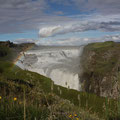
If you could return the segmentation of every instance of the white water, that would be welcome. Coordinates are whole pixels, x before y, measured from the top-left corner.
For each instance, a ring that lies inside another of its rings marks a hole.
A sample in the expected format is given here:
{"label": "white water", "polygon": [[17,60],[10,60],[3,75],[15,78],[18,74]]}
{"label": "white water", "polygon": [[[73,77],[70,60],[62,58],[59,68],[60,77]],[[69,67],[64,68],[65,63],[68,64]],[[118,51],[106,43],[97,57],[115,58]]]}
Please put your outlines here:
{"label": "white water", "polygon": [[36,72],[46,76],[50,78],[54,81],[55,84],[63,86],[69,88],[79,90],[81,90],[81,87],[79,77],[81,71],[80,66],[80,58],[83,48],[83,46],[79,47],[42,47],[42,48],[40,47],[36,49],[25,52],[23,56],[21,58],[16,64],[23,69],[28,69],[28,70]]}

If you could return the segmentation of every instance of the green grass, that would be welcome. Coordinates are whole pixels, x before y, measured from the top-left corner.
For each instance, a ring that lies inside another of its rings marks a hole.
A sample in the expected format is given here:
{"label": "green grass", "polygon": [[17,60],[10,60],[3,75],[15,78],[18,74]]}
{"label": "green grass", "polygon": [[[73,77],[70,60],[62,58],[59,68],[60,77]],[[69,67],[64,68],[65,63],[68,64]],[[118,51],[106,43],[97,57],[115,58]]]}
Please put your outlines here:
{"label": "green grass", "polygon": [[[54,97],[53,94],[49,95],[51,94],[47,95],[46,94],[49,106],[46,105],[45,101],[46,101],[45,97],[41,97],[38,102],[36,99],[35,101],[35,99],[31,101],[28,99],[26,99],[26,120],[34,120],[35,118],[39,120],[50,120],[48,119],[55,120],[72,120],[72,118],[69,118],[69,115],[73,115],[72,116],[75,120],[75,114],[77,114],[77,118],[79,118],[79,120],[91,119],[92,120],[99,120],[99,118],[95,115],[90,115],[90,113],[88,111],[82,110],[69,103],[68,101],[62,100],[54,95]],[[2,98],[0,101],[0,119],[3,120],[8,120],[6,119],[13,120],[23,120],[24,116],[24,111],[23,113],[24,107],[24,105],[22,99],[18,98],[17,101],[13,101],[13,97],[12,96],[10,97]],[[50,97],[51,95],[52,97]]]}
{"label": "green grass", "polygon": [[9,47],[1,46],[0,44],[0,60],[4,60],[2,61],[7,60],[12,56],[12,53]]}
{"label": "green grass", "polygon": [[116,44],[112,41],[108,41],[106,42],[100,42],[88,44],[86,47],[88,48],[86,49],[93,50],[97,50],[98,51],[102,49],[105,50],[110,47],[112,47]]}
{"label": "green grass", "polygon": [[[14,95],[18,93],[19,93],[19,96],[22,96],[23,92],[23,90],[24,86],[25,86],[27,90],[25,91],[29,94],[31,90],[33,89],[33,93],[34,91],[34,90],[39,92],[42,93],[48,94],[49,93],[53,93],[59,96],[64,99],[66,99],[70,101],[84,110],[90,110],[89,112],[93,113],[97,113],[99,116],[104,118],[105,114],[105,110],[103,108],[104,105],[106,100],[105,98],[96,96],[95,94],[91,94],[84,92],[79,92],[75,90],[68,89],[54,84],[54,86],[53,83],[49,78],[43,76],[36,73],[24,70],[22,70],[14,65],[11,69],[9,65],[2,64],[6,66],[3,68],[6,68],[4,72],[2,74],[3,77],[0,84],[2,87],[2,82],[5,84],[3,85],[7,87],[7,90],[5,90],[9,93],[10,92]],[[115,100],[110,100],[109,104],[106,106],[108,106],[108,110],[109,112],[108,116],[112,117],[116,116],[115,110],[116,111],[117,111],[117,107],[116,102]],[[53,91],[51,90],[51,86],[53,85]],[[28,85],[32,85],[33,87],[32,89],[31,87]],[[6,95],[8,93],[3,93],[3,95]],[[80,98],[78,101],[78,96],[80,96]],[[61,90],[61,95],[60,93]],[[7,65],[7,69],[6,67]],[[59,86],[59,90],[58,88]]]}

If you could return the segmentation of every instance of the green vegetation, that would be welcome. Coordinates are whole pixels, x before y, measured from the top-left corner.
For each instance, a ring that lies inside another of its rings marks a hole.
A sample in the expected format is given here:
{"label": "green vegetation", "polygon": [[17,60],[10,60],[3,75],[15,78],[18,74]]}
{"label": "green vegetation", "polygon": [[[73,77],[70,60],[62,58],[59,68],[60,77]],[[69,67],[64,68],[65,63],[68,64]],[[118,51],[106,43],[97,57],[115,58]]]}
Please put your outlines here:
{"label": "green vegetation", "polygon": [[86,47],[90,47],[90,49],[94,50],[99,48],[103,48],[112,47],[115,43],[112,41],[107,41],[109,42],[105,42],[101,43],[103,42],[92,43],[86,46]]}
{"label": "green vegetation", "polygon": [[9,58],[11,55],[11,53],[9,47],[0,46],[0,58],[1,60],[5,60]]}
{"label": "green vegetation", "polygon": [[[25,70],[21,70],[21,69],[14,65],[12,65],[7,62],[3,62],[4,68],[3,66],[4,70],[0,76],[0,87],[1,91],[0,96],[2,97],[0,101],[0,108],[1,112],[0,113],[0,117],[6,119],[11,119],[16,118],[20,120],[23,119],[24,113],[23,114],[24,105],[24,101],[23,97],[24,93],[24,89],[25,89],[26,103],[26,119],[31,120],[36,118],[37,119],[42,119],[44,120],[52,117],[52,120],[56,119],[63,120],[70,119],[68,115],[78,114],[76,115],[80,117],[78,118],[84,120],[85,118],[98,119],[96,115],[90,115],[90,111],[86,110],[82,110],[82,109],[73,105],[72,103],[74,103],[79,106],[78,100],[77,100],[79,92],[78,92],[74,90],[69,90],[66,88],[61,87],[53,84],[53,83],[50,79],[36,73]],[[79,98],[84,98],[85,100],[85,95],[84,95]],[[18,99],[14,102],[14,97]],[[51,88],[52,84],[53,86],[53,92]],[[65,100],[63,99],[67,99],[71,101],[72,102]],[[61,89],[61,93],[60,95],[60,91]],[[85,105],[85,103],[82,104]],[[82,107],[85,108],[85,106]]]}
{"label": "green vegetation", "polygon": [[[26,118],[26,120],[35,120],[33,119],[40,120],[70,120],[68,119],[75,120],[97,120],[108,119],[112,120],[117,119],[118,113],[115,111],[118,111],[117,105],[117,101],[115,100],[97,96],[98,95],[88,93],[86,92],[80,92],[66,88],[53,84],[52,80],[36,73],[25,70],[23,70],[13,64],[6,59],[6,61],[1,59],[0,60],[0,112],[0,119],[8,120],[21,120]],[[10,48],[11,51],[13,55],[13,52],[11,48]],[[2,57],[5,59],[6,56]]]}

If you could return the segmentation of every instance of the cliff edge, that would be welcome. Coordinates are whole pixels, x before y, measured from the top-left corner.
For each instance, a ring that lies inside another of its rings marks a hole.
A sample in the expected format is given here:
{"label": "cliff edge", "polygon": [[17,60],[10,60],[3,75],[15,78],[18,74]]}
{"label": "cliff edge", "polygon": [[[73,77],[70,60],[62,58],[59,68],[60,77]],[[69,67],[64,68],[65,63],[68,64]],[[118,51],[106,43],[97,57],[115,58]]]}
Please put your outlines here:
{"label": "cliff edge", "polygon": [[107,42],[101,43],[96,43],[88,44],[88,45],[84,47],[83,53],[81,61],[83,69],[83,71],[81,79],[82,85],[82,89],[87,92],[94,93],[100,96],[113,98],[116,99],[119,97],[120,71],[120,43],[116,43],[111,41]]}

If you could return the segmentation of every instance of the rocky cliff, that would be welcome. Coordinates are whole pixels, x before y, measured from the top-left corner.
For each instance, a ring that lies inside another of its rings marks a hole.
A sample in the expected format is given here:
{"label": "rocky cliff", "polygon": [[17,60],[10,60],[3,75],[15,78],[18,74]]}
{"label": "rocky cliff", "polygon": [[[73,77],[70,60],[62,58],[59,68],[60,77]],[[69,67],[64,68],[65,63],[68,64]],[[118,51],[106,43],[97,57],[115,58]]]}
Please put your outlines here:
{"label": "rocky cliff", "polygon": [[106,97],[106,96],[111,98],[115,98],[115,99],[119,97],[119,91],[120,73],[120,43],[116,43],[111,41],[107,42],[101,43],[95,43],[89,44],[86,46],[84,48],[81,62],[82,62],[83,71],[82,75],[81,80],[83,84],[82,85],[82,89],[87,92],[94,93],[100,96]]}

